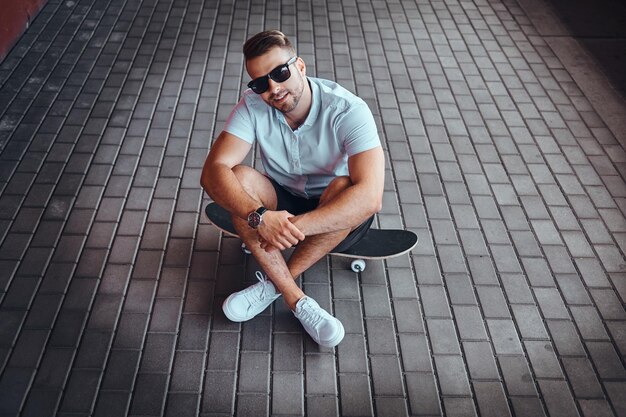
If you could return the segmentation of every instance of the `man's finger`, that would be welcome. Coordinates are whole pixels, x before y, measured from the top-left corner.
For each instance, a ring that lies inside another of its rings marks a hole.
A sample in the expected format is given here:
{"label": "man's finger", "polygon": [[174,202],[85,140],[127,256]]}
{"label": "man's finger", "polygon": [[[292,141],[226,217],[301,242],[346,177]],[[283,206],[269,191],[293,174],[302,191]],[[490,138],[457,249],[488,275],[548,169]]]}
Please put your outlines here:
{"label": "man's finger", "polygon": [[299,240],[299,241],[304,240],[305,236],[294,224],[290,222],[288,225],[288,227],[292,235],[293,236]]}

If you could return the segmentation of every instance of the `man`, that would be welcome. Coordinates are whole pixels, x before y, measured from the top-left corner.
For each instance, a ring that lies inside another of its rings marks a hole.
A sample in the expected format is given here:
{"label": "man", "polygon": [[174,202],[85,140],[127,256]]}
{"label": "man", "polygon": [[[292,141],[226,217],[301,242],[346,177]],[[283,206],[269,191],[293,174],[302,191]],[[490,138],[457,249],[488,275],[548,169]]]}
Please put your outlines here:
{"label": "man", "polygon": [[[234,227],[267,276],[257,271],[258,283],[231,295],[224,301],[223,309],[229,320],[241,322],[251,319],[264,310],[281,295],[310,336],[321,346],[334,347],[344,338],[344,329],[340,321],[321,308],[313,299],[305,295],[295,282],[297,277],[333,249],[346,249],[360,239],[372,223],[373,215],[381,209],[384,181],[384,156],[373,117],[365,102],[333,82],[306,76],[306,66],[284,33],[274,30],[261,32],[245,42],[244,49],[246,69],[252,80],[240,101],[234,108],[209,153],[202,172],[201,184],[211,198],[231,213]],[[265,175],[248,166],[240,165],[257,141]],[[285,259],[280,251],[296,246],[289,260]]]}

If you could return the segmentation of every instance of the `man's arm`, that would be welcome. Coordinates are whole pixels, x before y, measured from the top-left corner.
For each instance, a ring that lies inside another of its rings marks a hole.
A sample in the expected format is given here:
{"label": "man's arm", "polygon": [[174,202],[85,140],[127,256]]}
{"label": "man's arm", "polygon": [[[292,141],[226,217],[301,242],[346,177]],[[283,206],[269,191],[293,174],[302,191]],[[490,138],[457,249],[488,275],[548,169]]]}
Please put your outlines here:
{"label": "man's arm", "polygon": [[354,155],[348,159],[349,173],[352,185],[328,203],[317,209],[299,216],[295,216],[290,220],[306,235],[312,235],[352,228],[360,224],[381,209],[384,186],[385,164],[384,153],[381,147],[377,147]]}
{"label": "man's arm", "polygon": [[[248,214],[258,208],[260,203],[248,194],[233,172],[233,167],[240,164],[251,149],[251,145],[243,140],[227,132],[222,132],[215,141],[206,159],[201,176],[201,185],[210,197],[218,204],[229,212],[242,219],[247,219]],[[264,214],[263,222],[257,230],[260,235],[273,246],[282,250],[294,245],[305,237],[289,219],[293,215],[285,211],[268,211]]]}
{"label": "man's arm", "polygon": [[247,218],[248,213],[258,208],[258,204],[243,188],[231,169],[242,162],[249,152],[253,145],[223,130],[212,146],[204,164],[200,181],[203,188],[212,199],[228,211],[243,219]]}

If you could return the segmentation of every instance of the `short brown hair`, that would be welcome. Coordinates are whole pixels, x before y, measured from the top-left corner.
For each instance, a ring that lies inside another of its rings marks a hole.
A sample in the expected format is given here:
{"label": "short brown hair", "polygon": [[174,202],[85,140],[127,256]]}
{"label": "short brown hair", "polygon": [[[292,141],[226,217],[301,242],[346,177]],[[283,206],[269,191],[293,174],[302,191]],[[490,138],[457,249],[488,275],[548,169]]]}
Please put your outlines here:
{"label": "short brown hair", "polygon": [[286,49],[290,51],[295,55],[295,48],[285,34],[277,30],[266,30],[253,36],[246,41],[243,47],[244,56],[246,61],[260,56],[264,54],[274,47],[278,47]]}

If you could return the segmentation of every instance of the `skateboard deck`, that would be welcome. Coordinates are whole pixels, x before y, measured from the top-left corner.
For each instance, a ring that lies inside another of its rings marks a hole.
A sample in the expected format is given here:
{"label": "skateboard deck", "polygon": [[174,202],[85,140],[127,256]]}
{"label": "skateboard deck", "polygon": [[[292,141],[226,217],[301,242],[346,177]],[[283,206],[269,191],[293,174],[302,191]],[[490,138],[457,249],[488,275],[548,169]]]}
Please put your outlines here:
{"label": "skateboard deck", "polygon": [[[408,252],[417,244],[418,239],[416,234],[410,231],[398,229],[369,229],[361,240],[347,250],[342,252],[331,252],[332,255],[361,259],[382,259],[392,257],[399,256]],[[230,214],[224,209],[213,201],[206,206],[205,211],[208,218],[217,228],[230,235],[238,237],[237,233],[232,223]]]}

